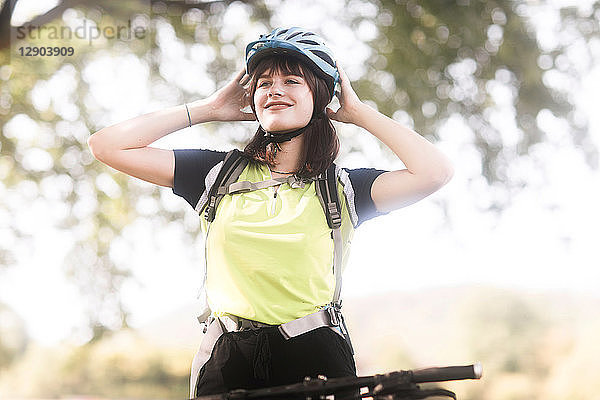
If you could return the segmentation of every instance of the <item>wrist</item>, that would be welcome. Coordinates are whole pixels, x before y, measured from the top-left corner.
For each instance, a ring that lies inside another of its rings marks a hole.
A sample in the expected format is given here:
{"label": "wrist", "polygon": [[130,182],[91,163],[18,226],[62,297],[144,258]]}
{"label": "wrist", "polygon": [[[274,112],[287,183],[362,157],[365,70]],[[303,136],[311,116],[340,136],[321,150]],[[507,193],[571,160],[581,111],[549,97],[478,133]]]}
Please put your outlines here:
{"label": "wrist", "polygon": [[189,111],[192,125],[201,123],[210,122],[216,120],[215,116],[216,108],[206,99],[199,99],[201,100],[196,100],[187,104]]}
{"label": "wrist", "polygon": [[367,104],[359,100],[352,108],[353,121],[352,122],[353,124],[362,128],[367,129],[368,122],[373,113],[377,113],[377,111]]}

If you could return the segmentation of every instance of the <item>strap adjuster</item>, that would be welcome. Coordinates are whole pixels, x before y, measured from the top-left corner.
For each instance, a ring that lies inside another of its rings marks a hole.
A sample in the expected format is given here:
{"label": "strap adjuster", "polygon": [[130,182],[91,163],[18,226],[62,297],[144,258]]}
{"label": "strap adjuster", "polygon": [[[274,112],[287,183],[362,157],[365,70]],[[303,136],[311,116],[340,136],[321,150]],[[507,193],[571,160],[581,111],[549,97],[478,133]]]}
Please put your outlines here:
{"label": "strap adjuster", "polygon": [[336,228],[340,226],[342,221],[340,213],[335,202],[331,202],[327,204],[328,209],[331,219],[332,224],[332,228]]}
{"label": "strap adjuster", "polygon": [[[215,319],[215,317],[211,315],[204,321],[200,322],[200,323],[202,326],[203,335],[204,333],[205,335],[209,327]],[[199,318],[200,320],[200,317]]]}
{"label": "strap adjuster", "polygon": [[211,223],[213,219],[214,221],[216,201],[216,196],[212,195],[210,199],[209,203],[205,210],[205,219]]}
{"label": "strap adjuster", "polygon": [[330,305],[325,309],[329,315],[331,325],[334,326],[340,326],[341,321],[340,316],[341,312],[339,308]]}

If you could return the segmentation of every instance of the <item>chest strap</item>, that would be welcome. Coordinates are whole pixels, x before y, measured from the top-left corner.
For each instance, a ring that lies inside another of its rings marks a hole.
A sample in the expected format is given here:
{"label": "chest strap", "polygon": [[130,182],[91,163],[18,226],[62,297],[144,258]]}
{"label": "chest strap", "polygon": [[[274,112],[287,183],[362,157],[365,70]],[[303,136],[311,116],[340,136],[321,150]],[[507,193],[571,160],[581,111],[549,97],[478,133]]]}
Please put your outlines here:
{"label": "chest strap", "polygon": [[220,195],[241,193],[258,190],[287,183],[293,188],[303,188],[305,185],[303,181],[293,176],[287,177],[275,178],[268,180],[256,182],[242,181],[232,183],[226,186],[219,187],[217,193]]}

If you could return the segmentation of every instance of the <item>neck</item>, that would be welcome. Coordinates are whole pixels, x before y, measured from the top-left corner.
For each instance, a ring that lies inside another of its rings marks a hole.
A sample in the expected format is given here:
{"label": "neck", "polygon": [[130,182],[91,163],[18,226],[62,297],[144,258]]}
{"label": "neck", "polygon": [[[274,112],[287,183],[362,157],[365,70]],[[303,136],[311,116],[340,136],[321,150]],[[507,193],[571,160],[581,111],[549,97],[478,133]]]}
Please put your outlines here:
{"label": "neck", "polygon": [[300,135],[288,141],[279,144],[281,149],[275,156],[275,168],[277,171],[294,172],[301,168],[300,161],[301,152],[304,140],[304,135]]}

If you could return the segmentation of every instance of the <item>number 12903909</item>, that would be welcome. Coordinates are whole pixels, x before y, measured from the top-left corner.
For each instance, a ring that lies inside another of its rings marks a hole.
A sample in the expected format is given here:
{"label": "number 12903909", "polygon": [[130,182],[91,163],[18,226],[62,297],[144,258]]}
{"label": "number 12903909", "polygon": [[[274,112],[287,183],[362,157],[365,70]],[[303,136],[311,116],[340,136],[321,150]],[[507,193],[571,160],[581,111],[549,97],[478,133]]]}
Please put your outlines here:
{"label": "number 12903909", "polygon": [[20,56],[32,57],[37,56],[47,56],[51,57],[62,56],[73,56],[75,51],[73,47],[62,47],[54,46],[56,47],[49,46],[44,47],[20,47],[18,50]]}

